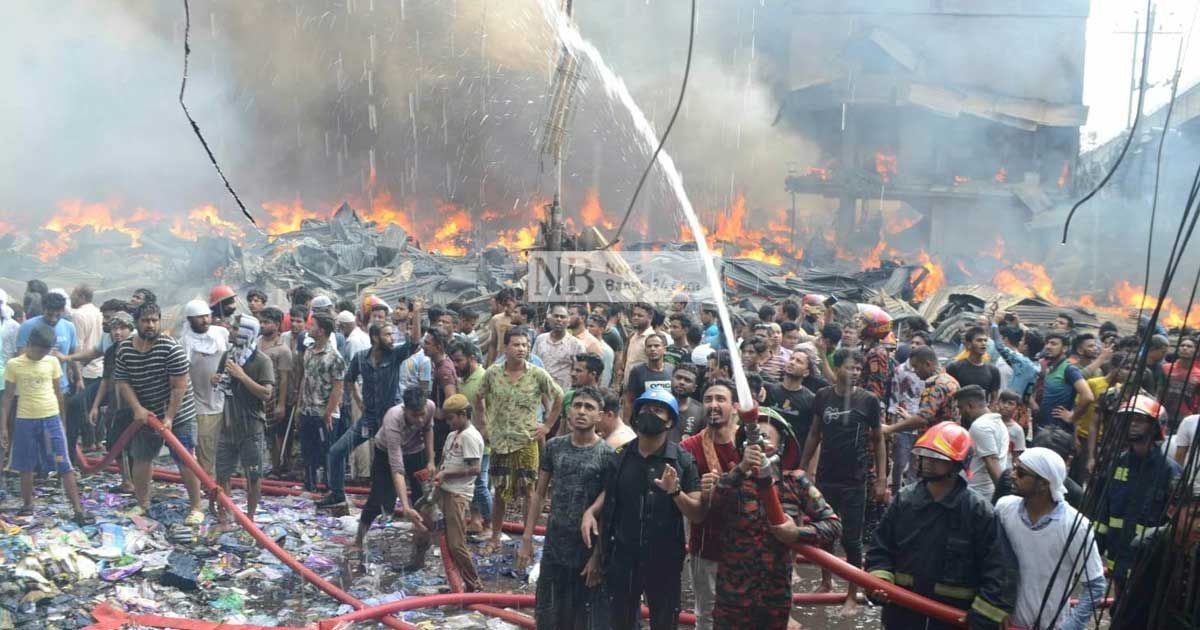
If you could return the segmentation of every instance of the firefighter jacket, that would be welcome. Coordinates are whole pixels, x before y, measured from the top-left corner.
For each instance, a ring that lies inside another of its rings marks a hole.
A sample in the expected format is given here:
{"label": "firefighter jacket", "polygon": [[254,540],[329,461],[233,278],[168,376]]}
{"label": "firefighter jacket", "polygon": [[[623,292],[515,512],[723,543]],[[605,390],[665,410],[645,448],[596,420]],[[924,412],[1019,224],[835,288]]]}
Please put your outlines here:
{"label": "firefighter jacket", "polygon": [[[968,490],[966,481],[957,476],[954,488],[940,500],[933,499],[924,481],[906,487],[885,511],[866,556],[867,569],[871,574],[924,596],[967,611],[968,627],[975,629],[999,629],[1014,609],[1017,595],[1018,572],[1016,559],[990,503]],[[917,612],[887,604],[883,612],[884,628],[922,628],[927,630],[956,627],[929,618]]]}
{"label": "firefighter jacket", "polygon": [[1131,542],[1147,528],[1161,526],[1167,522],[1167,506],[1173,484],[1181,475],[1179,464],[1168,458],[1155,443],[1146,457],[1138,457],[1130,448],[1120,455],[1106,484],[1096,518],[1097,539],[1104,554],[1106,568],[1110,570],[1114,579],[1123,582],[1127,579],[1136,555]]}

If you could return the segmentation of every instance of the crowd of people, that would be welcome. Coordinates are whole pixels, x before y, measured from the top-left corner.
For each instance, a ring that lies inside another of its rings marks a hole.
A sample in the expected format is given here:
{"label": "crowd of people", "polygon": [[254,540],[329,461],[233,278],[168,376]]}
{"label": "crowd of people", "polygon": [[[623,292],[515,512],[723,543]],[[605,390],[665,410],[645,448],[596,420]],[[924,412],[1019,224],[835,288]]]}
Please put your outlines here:
{"label": "crowd of people", "polygon": [[[468,591],[483,589],[473,557],[501,552],[505,518],[518,513],[525,526],[516,560],[521,569],[532,563],[534,527],[546,523],[535,609],[539,628],[637,628],[644,601],[652,629],[676,627],[684,580],[690,582],[698,628],[788,628],[792,599],[794,545],[841,546],[847,562],[902,588],[966,611],[973,628],[1082,628],[1090,622],[1111,582],[1118,598],[1128,590],[1138,534],[1163,524],[1166,502],[1194,441],[1200,404],[1200,366],[1194,366],[1196,339],[1182,338],[1175,353],[1161,330],[1123,337],[1108,323],[1096,334],[1078,331],[1067,314],[1042,331],[992,307],[963,329],[949,355],[939,358],[928,323],[915,317],[895,321],[876,305],[848,305],[813,294],[735,314],[733,336],[721,330],[717,306],[677,296],[670,304],[557,304],[535,309],[513,288],[495,293],[485,314],[462,304],[432,305],[408,298],[392,305],[371,294],[348,300],[297,286],[286,292],[286,308],[260,289],[213,288],[207,299],[162,306],[149,288],[94,306],[92,288],[50,289],[35,279],[20,302],[0,293],[0,440],[9,470],[20,475],[20,517],[34,514],[33,475],[56,473],[81,525],[94,522],[79,501],[77,454],[109,448],[127,428],[157,417],[228,493],[237,473],[245,479],[247,513],[254,519],[264,478],[298,475],[323,511],[346,509],[346,476],[370,479],[352,551],[360,550],[376,518],[394,514],[412,522],[415,548],[408,570],[421,567],[438,527]],[[152,462],[163,453],[163,437],[143,425],[122,451],[120,491],[136,497],[135,515],[146,512],[152,495]],[[951,628],[876,591],[862,594],[882,606],[885,628]],[[190,504],[185,525],[230,521],[219,508],[204,505],[198,476],[179,466]],[[1104,430],[1122,416],[1129,428],[1115,461],[1105,461]],[[1107,485],[1095,514],[1080,514],[1085,487]],[[787,518],[770,523],[761,494],[772,488]],[[737,353],[752,400],[741,400],[731,353]],[[854,615],[861,601],[852,582],[839,614]],[[1131,382],[1139,358],[1147,365],[1139,382]]]}

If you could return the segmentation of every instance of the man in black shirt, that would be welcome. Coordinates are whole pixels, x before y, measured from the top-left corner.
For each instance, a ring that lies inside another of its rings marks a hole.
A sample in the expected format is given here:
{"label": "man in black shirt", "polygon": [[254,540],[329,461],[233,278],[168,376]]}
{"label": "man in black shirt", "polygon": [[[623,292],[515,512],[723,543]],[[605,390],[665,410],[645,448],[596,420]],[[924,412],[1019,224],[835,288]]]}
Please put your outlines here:
{"label": "man in black shirt", "polygon": [[[860,567],[862,563],[864,523],[868,473],[873,468],[877,473],[874,491],[875,501],[886,501],[886,452],[880,427],[880,402],[874,395],[855,385],[862,371],[862,355],[856,350],[841,348],[834,353],[831,361],[836,377],[835,384],[820,391],[815,395],[813,405],[813,420],[802,456],[801,469],[811,470],[810,464],[818,446],[822,451],[817,472],[819,489],[843,522],[842,542],[848,563]],[[850,582],[842,613],[845,617],[857,611],[856,586]],[[828,591],[831,587],[831,576],[823,573],[822,590]]]}
{"label": "man in black shirt", "polygon": [[671,392],[675,399],[679,408],[679,420],[672,428],[669,433],[669,440],[676,443],[682,442],[685,437],[693,435],[697,433],[707,426],[707,420],[702,405],[691,396],[695,393],[698,377],[698,372],[695,366],[688,361],[675,366],[671,380]]}
{"label": "man in black shirt", "polygon": [[633,402],[648,390],[656,389],[670,390],[673,371],[673,366],[665,363],[666,340],[664,335],[660,333],[652,333],[646,337],[644,346],[647,362],[634,365],[630,369],[628,382],[624,392],[623,409],[624,418],[628,423],[632,419]]}
{"label": "man in black shirt", "polygon": [[812,405],[815,395],[803,385],[803,379],[807,372],[808,357],[802,352],[794,352],[783,370],[781,383],[766,383],[766,406],[773,408],[791,425],[794,434],[806,440],[812,424]]}
{"label": "man in black shirt", "polygon": [[998,368],[986,360],[987,345],[990,337],[983,327],[973,326],[965,331],[963,338],[967,356],[947,365],[946,372],[957,380],[961,388],[970,385],[977,385],[985,391],[990,404],[998,394],[1000,389],[1000,374]]}
{"label": "man in black shirt", "polygon": [[611,627],[617,630],[640,628],[641,598],[644,592],[650,611],[651,630],[672,630],[677,627],[681,593],[680,581],[685,555],[684,516],[693,521],[703,520],[698,471],[693,456],[667,439],[667,432],[678,419],[678,408],[668,391],[652,389],[637,399],[635,428],[638,437],[620,450],[606,475],[605,490],[584,514],[581,527],[586,545],[600,544],[601,557],[605,558],[605,583],[610,595]]}

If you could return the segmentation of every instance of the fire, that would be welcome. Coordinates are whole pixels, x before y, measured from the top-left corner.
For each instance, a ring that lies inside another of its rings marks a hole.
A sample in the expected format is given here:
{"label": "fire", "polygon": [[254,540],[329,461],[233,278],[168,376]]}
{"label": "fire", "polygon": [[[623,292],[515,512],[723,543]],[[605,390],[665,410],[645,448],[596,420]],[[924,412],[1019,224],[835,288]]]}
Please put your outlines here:
{"label": "fire", "polygon": [[919,217],[905,217],[896,212],[892,212],[885,214],[883,232],[889,236],[894,235],[909,229],[919,222]]}
{"label": "fire", "polygon": [[[1148,294],[1143,298],[1143,288],[1123,280],[1107,294],[1109,299],[1115,303],[1130,309],[1140,309],[1148,313],[1154,309],[1158,302],[1156,297]],[[1184,309],[1174,303],[1172,299],[1168,297],[1163,302],[1160,312],[1159,321],[1169,328],[1179,328],[1184,326],[1193,327],[1200,326],[1200,309],[1193,308],[1185,317]]]}
{"label": "fire", "polygon": [[326,219],[331,215],[329,211],[322,212],[306,209],[298,198],[289,204],[281,202],[263,202],[262,206],[271,217],[272,221],[268,224],[267,233],[273,236],[301,230],[303,221],[307,219]]}
{"label": "fire", "polygon": [[748,259],[760,261],[777,265],[783,265],[783,258],[779,254],[766,252],[762,247],[757,247],[752,249],[739,251],[734,257],[736,259]]}
{"label": "fire", "polygon": [[1068,180],[1069,172],[1070,160],[1064,160],[1062,166],[1060,176],[1057,181],[1057,184],[1060,189],[1065,188]]}
{"label": "fire", "polygon": [[523,251],[532,248],[536,242],[536,230],[532,227],[523,227],[509,230],[501,230],[496,239],[491,242],[488,246],[499,246],[504,248],[511,252]]}
{"label": "fire", "polygon": [[603,227],[608,230],[612,230],[616,227],[614,223],[606,217],[598,196],[598,191],[595,189],[588,189],[584,203],[580,210],[580,216],[584,225],[590,227]]}
{"label": "fire", "polygon": [[13,231],[15,229],[13,225],[4,221],[0,221],[0,237],[8,233]]}
{"label": "fire", "polygon": [[896,156],[893,154],[889,154],[881,152],[876,152],[875,157],[875,169],[884,183],[890,182],[892,178],[897,173]]}
{"label": "fire", "polygon": [[[946,280],[945,274],[943,268],[932,260],[928,253],[921,249],[918,255],[918,259],[922,267],[927,273],[923,281],[914,289],[913,300],[916,302],[922,302],[930,297],[945,284]],[[914,277],[921,272],[914,271]]]}
{"label": "fire", "polygon": [[204,205],[188,211],[187,224],[182,220],[176,219],[169,231],[176,236],[189,240],[195,240],[199,235],[197,228],[201,226],[209,233],[240,241],[245,238],[245,231],[237,224],[222,218],[217,208],[211,205]]}
{"label": "fire", "polygon": [[69,199],[59,203],[59,211],[50,217],[43,225],[45,229],[59,233],[61,239],[65,239],[61,246],[66,249],[70,234],[91,226],[96,232],[117,231],[130,237],[133,247],[137,247],[143,230],[134,224],[164,219],[163,215],[138,207],[128,216],[114,216],[114,210],[117,206],[116,202],[102,203],[86,203],[78,199]]}
{"label": "fire", "polygon": [[993,248],[990,250],[986,250],[981,253],[985,256],[991,257],[1001,261],[1004,257],[1005,251],[1005,240],[1001,237],[997,236]]}
{"label": "fire", "polygon": [[1059,301],[1054,289],[1052,280],[1043,266],[1028,262],[1016,263],[1012,268],[999,271],[993,278],[993,284],[1001,290],[1011,294],[1026,297],[1039,297],[1055,303]]}
{"label": "fire", "polygon": [[953,178],[953,182],[955,186],[963,185],[970,182],[971,178],[967,176],[955,175]]}
{"label": "fire", "polygon": [[69,247],[69,240],[64,236],[54,240],[44,240],[38,243],[37,248],[37,257],[43,262],[48,262],[62,253]]}
{"label": "fire", "polygon": [[805,175],[818,177],[822,181],[829,181],[830,177],[830,172],[828,168],[813,167],[809,167]]}
{"label": "fire", "polygon": [[999,183],[1005,183],[1008,176],[1008,172],[1006,167],[1000,167],[999,169],[993,177],[994,182]]}

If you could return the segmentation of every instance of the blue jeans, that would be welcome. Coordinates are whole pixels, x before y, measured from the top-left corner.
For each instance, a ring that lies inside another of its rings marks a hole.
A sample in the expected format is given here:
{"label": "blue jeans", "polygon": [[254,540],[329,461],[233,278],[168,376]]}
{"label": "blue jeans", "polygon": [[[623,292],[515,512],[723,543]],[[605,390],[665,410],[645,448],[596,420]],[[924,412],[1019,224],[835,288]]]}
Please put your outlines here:
{"label": "blue jeans", "polygon": [[304,486],[306,490],[313,491],[317,486],[317,473],[318,469],[325,459],[325,453],[328,446],[328,438],[325,430],[323,418],[319,416],[301,415],[299,425],[299,438],[302,457],[305,467],[305,475]]}
{"label": "blue jeans", "polygon": [[488,473],[490,454],[486,453],[481,457],[480,472],[477,476],[474,487],[474,493],[472,505],[481,515],[485,524],[489,524],[492,512],[492,495],[489,489],[489,477]]}
{"label": "blue jeans", "polygon": [[365,418],[360,418],[353,426],[352,430],[345,432],[329,447],[327,469],[326,467],[327,483],[332,495],[344,496],[344,483],[348,458],[353,449],[370,439],[370,434],[364,436]]}

